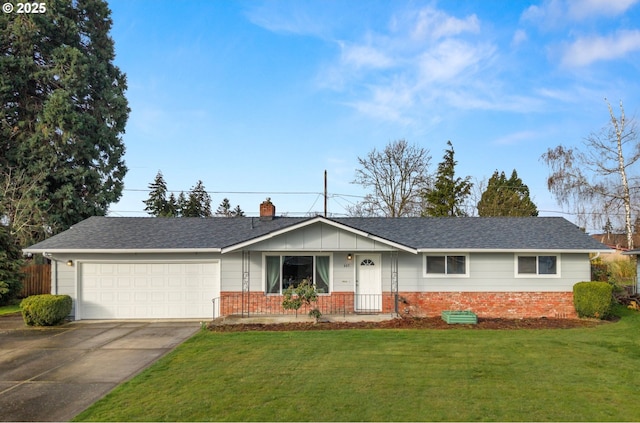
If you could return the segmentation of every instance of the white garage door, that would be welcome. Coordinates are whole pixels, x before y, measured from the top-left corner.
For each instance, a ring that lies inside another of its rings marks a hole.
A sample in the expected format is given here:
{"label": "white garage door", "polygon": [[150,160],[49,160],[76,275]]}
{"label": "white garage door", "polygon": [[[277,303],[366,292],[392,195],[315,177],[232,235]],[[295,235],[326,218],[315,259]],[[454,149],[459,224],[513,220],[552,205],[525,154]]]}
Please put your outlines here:
{"label": "white garage door", "polygon": [[81,319],[109,319],[180,318],[209,318],[213,316],[212,299],[219,296],[220,287],[219,278],[219,262],[183,262],[179,263],[153,262],[128,262],[106,263],[82,263],[80,271],[79,292],[80,297],[79,314]]}

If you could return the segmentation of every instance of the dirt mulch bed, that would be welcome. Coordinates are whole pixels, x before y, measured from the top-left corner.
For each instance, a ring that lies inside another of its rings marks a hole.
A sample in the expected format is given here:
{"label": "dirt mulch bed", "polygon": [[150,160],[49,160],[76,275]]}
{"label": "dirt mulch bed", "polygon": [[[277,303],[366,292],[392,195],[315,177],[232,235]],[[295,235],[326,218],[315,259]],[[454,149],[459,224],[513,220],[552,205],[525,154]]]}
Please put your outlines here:
{"label": "dirt mulch bed", "polygon": [[209,330],[216,332],[269,331],[299,331],[322,330],[363,329],[439,329],[443,330],[460,329],[481,329],[506,330],[531,329],[566,329],[592,327],[610,323],[606,321],[587,319],[546,319],[542,318],[514,319],[501,319],[479,318],[477,324],[448,324],[438,317],[423,318],[411,317],[403,317],[381,322],[321,322],[317,323],[305,322],[276,323],[270,324],[259,323],[243,324],[244,323],[210,325]]}

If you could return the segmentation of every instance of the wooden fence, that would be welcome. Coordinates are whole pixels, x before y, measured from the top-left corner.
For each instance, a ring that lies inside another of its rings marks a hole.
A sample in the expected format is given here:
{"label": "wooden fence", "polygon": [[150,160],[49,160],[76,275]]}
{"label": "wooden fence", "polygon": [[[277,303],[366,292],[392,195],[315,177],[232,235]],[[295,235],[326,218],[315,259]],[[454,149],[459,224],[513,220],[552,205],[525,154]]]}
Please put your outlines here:
{"label": "wooden fence", "polygon": [[24,274],[23,282],[23,287],[18,297],[24,298],[31,295],[46,294],[51,294],[51,268],[50,264],[32,264],[21,269]]}

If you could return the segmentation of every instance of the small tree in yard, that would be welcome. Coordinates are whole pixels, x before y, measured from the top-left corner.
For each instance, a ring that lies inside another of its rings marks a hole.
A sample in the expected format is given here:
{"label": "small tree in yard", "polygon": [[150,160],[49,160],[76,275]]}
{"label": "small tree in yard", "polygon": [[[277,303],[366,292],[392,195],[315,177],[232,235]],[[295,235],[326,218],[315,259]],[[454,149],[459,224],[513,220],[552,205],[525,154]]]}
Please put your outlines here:
{"label": "small tree in yard", "polygon": [[[282,305],[284,309],[291,310],[295,310],[297,317],[297,312],[303,305],[307,305],[309,307],[318,300],[318,296],[314,286],[305,278],[296,288],[292,286],[286,289],[283,294],[284,298]],[[322,314],[317,307],[315,307],[309,311],[309,316],[314,318],[316,323]]]}

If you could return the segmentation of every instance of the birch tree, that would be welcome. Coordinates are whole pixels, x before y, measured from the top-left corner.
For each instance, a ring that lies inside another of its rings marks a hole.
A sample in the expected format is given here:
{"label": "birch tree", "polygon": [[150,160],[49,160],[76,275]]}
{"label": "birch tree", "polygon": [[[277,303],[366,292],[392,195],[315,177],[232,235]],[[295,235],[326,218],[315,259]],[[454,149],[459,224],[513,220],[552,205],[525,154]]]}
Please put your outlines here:
{"label": "birch tree", "polygon": [[610,119],[609,125],[598,132],[590,134],[583,142],[582,148],[569,148],[561,145],[547,150],[541,158],[549,167],[548,188],[560,204],[568,207],[577,215],[580,222],[585,223],[590,221],[600,227],[608,219],[615,221],[622,221],[626,234],[628,248],[633,248],[632,204],[637,204],[637,197],[640,188],[638,178],[633,172],[635,163],[640,159],[640,146],[638,142],[635,121],[626,118],[622,101],[620,103],[620,115],[616,116],[610,103],[605,99],[609,111]]}

